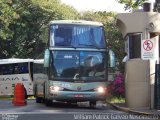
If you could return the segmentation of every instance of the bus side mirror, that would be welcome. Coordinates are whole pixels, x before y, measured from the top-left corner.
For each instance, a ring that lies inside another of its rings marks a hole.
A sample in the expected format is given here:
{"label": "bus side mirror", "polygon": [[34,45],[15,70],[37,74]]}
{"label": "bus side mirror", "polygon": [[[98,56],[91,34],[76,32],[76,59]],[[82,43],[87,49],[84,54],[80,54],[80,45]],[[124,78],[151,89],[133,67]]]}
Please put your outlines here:
{"label": "bus side mirror", "polygon": [[49,49],[46,49],[44,55],[44,67],[49,67],[50,52]]}
{"label": "bus side mirror", "polygon": [[109,59],[110,67],[115,67],[115,54],[110,48],[109,50]]}

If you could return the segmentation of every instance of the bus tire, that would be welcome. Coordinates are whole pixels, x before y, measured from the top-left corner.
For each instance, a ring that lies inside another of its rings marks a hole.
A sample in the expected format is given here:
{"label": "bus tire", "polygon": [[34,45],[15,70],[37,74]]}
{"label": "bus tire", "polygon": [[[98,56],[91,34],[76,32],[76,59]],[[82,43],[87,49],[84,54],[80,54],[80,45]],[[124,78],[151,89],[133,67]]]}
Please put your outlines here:
{"label": "bus tire", "polygon": [[42,103],[45,103],[45,84],[44,82],[43,88],[43,92]]}
{"label": "bus tire", "polygon": [[36,103],[41,103],[42,99],[40,97],[36,97]]}
{"label": "bus tire", "polygon": [[45,103],[45,99],[43,97],[41,102],[44,103]]}
{"label": "bus tire", "polygon": [[47,106],[51,106],[52,104],[52,100],[46,99],[45,100],[45,105]]}
{"label": "bus tire", "polygon": [[89,104],[91,108],[95,108],[96,106],[96,101],[90,101]]}
{"label": "bus tire", "polygon": [[25,95],[25,99],[29,98],[28,97],[26,88],[24,88]]}

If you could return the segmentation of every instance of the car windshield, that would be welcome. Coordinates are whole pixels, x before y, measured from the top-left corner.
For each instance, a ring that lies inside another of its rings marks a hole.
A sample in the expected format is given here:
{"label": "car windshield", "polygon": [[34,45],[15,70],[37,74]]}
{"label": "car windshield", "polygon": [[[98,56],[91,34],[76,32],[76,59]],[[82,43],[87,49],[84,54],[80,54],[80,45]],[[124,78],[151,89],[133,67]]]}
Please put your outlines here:
{"label": "car windshield", "polygon": [[102,79],[106,78],[105,69],[105,65],[106,65],[105,61],[105,57],[104,52],[99,52],[79,51],[52,51],[52,57],[50,65],[50,75],[51,79],[58,79],[56,78],[63,79],[67,79],[84,80],[90,80],[97,79]]}
{"label": "car windshield", "polygon": [[59,24],[55,25],[51,25],[50,30],[50,46],[65,47],[63,46],[72,47],[81,47],[86,48],[84,47],[95,48],[103,48],[107,47],[105,45],[104,31],[102,26],[97,26],[81,25]]}

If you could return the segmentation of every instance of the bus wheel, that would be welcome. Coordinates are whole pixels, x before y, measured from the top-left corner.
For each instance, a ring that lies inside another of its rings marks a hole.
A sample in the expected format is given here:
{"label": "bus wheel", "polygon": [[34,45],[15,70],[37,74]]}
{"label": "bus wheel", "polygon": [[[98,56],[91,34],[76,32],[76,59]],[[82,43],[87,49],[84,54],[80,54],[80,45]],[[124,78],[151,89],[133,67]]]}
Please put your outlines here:
{"label": "bus wheel", "polygon": [[42,99],[40,97],[36,97],[36,103],[41,103]]}
{"label": "bus wheel", "polygon": [[43,97],[41,102],[44,103],[45,103],[45,99]]}
{"label": "bus wheel", "polygon": [[96,106],[96,101],[90,101],[89,104],[91,108],[95,108]]}
{"label": "bus wheel", "polygon": [[45,105],[47,106],[51,106],[52,104],[52,100],[46,99],[45,100]]}
{"label": "bus wheel", "polygon": [[28,97],[26,88],[24,88],[25,95],[25,99],[29,98]]}

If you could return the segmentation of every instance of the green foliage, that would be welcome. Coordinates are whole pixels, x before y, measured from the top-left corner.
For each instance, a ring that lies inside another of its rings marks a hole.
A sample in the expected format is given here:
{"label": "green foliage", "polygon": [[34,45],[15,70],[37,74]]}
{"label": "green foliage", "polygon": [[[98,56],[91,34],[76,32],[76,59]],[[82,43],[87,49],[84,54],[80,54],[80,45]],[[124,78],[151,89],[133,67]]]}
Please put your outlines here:
{"label": "green foliage", "polygon": [[41,7],[43,10],[48,12],[51,16],[50,15],[50,20],[54,20],[65,19],[77,19],[78,17],[78,13],[74,8],[64,4],[60,4],[62,3],[58,0],[32,0],[33,3]]}
{"label": "green foliage", "polygon": [[110,95],[110,96],[107,97],[107,102],[112,103],[125,103],[125,98],[120,96],[120,97]]}
{"label": "green foliage", "polygon": [[[137,9],[138,7],[143,5],[143,3],[147,0],[118,0],[116,1],[122,4],[125,4],[125,10],[130,9]],[[155,0],[154,7],[154,11],[156,12],[160,12],[160,1],[159,0]]]}
{"label": "green foliage", "polygon": [[49,21],[53,20],[66,19],[78,19],[78,13],[76,10],[69,6],[62,4],[61,4],[59,0],[20,0],[22,1],[16,0],[1,0],[0,3],[0,10],[1,8],[0,15],[0,44],[1,44],[0,48],[1,52],[0,54],[0,58],[4,58],[15,57],[26,58],[30,57],[39,56],[43,51],[47,43],[48,35],[48,25]]}
{"label": "green foliage", "polygon": [[87,11],[88,12],[83,12],[81,15],[80,19],[88,20],[93,21],[98,21],[104,23],[102,24],[106,24],[108,22],[112,22],[114,17],[116,14],[113,12],[105,12],[107,11],[101,12],[102,11],[97,12]]}
{"label": "green foliage", "polygon": [[140,6],[142,6],[145,0],[116,0],[120,3],[125,4],[125,10],[130,9],[136,9]]}
{"label": "green foliage", "polygon": [[8,1],[4,0],[1,0],[0,3],[0,39],[5,40],[3,39],[11,38],[13,35],[13,30],[12,32],[9,28],[9,25],[14,22],[15,22],[15,21],[18,17],[18,16],[15,11],[14,8],[9,5]]}
{"label": "green foliage", "polygon": [[160,1],[159,0],[155,0],[154,9],[154,11],[159,12],[160,12]]}

